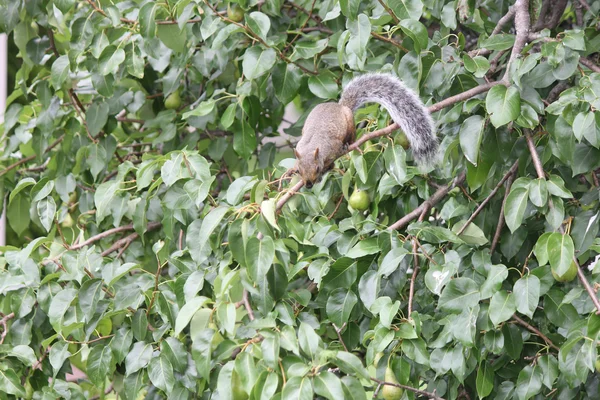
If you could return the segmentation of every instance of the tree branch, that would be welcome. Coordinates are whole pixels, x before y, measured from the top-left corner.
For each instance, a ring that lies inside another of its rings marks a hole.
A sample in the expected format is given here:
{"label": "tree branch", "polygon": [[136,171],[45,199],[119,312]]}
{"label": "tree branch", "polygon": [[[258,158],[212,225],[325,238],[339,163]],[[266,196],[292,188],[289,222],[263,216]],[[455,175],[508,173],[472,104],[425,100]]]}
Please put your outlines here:
{"label": "tree branch", "polygon": [[424,210],[428,210],[444,198],[448,193],[451,190],[458,185],[462,184],[466,178],[466,172],[461,172],[454,181],[447,185],[440,188],[428,199],[419,206],[409,213],[387,228],[389,231],[401,229],[408,225],[413,220],[419,217]]}
{"label": "tree branch", "polygon": [[[585,276],[575,254],[573,257],[573,261],[577,266],[577,274],[581,283],[582,283],[597,310],[595,314],[600,315],[600,302],[597,297],[596,292],[590,284]],[[525,129],[524,132],[535,169],[539,179],[545,179],[545,175],[543,170],[541,161],[530,134],[529,130]],[[554,207],[550,198],[548,201],[548,206],[551,210]],[[558,231],[562,234],[566,234],[561,224]]]}
{"label": "tree branch", "polygon": [[517,171],[519,164],[517,160],[509,170],[503,177],[496,186],[479,206],[463,226],[457,233],[457,235],[461,235],[464,231],[482,210],[485,206],[498,191],[505,181]]}
{"label": "tree branch", "polygon": [[398,25],[400,24],[400,20],[399,19],[391,9],[387,6],[383,0],[378,0],[378,1],[381,5],[392,18],[394,21],[396,25]]}
{"label": "tree branch", "polygon": [[429,392],[417,389],[410,386],[389,382],[388,382],[371,377],[370,379],[380,385],[385,385],[392,386],[404,389],[428,398],[432,400],[443,400],[445,399],[439,396],[435,392]]}
{"label": "tree branch", "polygon": [[502,230],[505,222],[504,215],[504,211],[507,199],[513,182],[515,178],[515,174],[512,174],[507,181],[506,188],[503,200],[500,211],[498,222],[493,240],[490,249],[490,254],[494,254],[493,253],[499,241]]}
{"label": "tree branch", "polygon": [[520,318],[516,315],[513,315],[512,319],[517,323],[521,325],[541,338],[549,346],[558,351],[560,351],[560,348],[554,344],[551,340],[540,331],[536,328]]}
{"label": "tree branch", "polygon": [[514,22],[516,33],[515,42],[508,62],[507,62],[505,74],[502,80],[508,83],[510,78],[510,69],[513,62],[520,54],[529,39],[530,27],[529,0],[517,0],[513,7],[515,11]]}
{"label": "tree branch", "polygon": [[255,318],[253,310],[249,301],[249,295],[248,291],[245,289],[243,291],[243,298],[242,300],[249,317],[250,321],[253,321]]}
{"label": "tree branch", "polygon": [[580,57],[579,62],[594,72],[600,73],[600,67],[590,60],[584,57]]}
{"label": "tree branch", "polygon": [[[0,171],[0,176],[2,176],[9,172],[11,170],[15,168],[36,158],[36,155],[32,155],[22,159],[10,165],[6,168],[4,170]],[[45,154],[52,150],[55,147],[64,139],[65,135],[63,134],[47,147],[43,154]]]}
{"label": "tree branch", "polygon": [[3,316],[0,320],[0,325],[2,325],[3,329],[3,330],[0,336],[0,345],[4,343],[5,338],[8,333],[8,329],[7,322],[15,317],[14,311],[13,313],[8,314]]}
{"label": "tree branch", "polygon": [[[128,225],[122,226],[115,228],[110,229],[93,236],[82,242],[74,245],[70,247],[70,250],[77,250],[94,243],[102,239],[115,234],[122,232],[134,230],[133,223]],[[158,222],[149,222],[147,227],[147,231],[153,230],[161,226],[162,224]]]}

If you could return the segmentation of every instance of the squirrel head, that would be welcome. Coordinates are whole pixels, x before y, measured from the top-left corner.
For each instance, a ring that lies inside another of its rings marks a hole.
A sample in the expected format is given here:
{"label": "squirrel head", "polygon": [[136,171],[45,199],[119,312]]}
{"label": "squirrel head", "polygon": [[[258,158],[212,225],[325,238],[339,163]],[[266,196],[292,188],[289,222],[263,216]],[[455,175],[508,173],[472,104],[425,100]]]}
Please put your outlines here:
{"label": "squirrel head", "polygon": [[322,175],[327,170],[323,164],[323,159],[319,155],[319,148],[317,148],[311,153],[302,155],[295,149],[295,155],[298,161],[298,169],[306,187],[310,189],[313,185],[319,181]]}

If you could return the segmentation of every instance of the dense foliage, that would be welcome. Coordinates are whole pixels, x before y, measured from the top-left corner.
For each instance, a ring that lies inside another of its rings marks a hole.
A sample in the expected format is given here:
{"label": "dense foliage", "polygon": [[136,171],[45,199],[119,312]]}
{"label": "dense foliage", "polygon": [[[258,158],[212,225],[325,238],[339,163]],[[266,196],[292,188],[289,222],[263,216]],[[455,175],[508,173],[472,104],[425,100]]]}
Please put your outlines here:
{"label": "dense foliage", "polygon": [[[11,83],[2,136],[0,187],[6,200],[8,240],[0,258],[0,398],[193,398],[234,399],[387,398],[600,399],[600,377],[595,369],[600,321],[595,305],[600,278],[599,200],[600,132],[599,2],[573,1],[313,0],[224,1],[183,0],[0,0],[0,30],[9,33]],[[361,147],[343,156],[321,182],[307,191],[297,179],[278,181],[294,163],[292,149],[307,113],[318,103],[337,99],[347,80],[366,71],[392,72],[417,91],[434,116],[441,142],[440,162],[430,170],[417,169],[403,136],[391,128],[388,113],[377,104],[362,108],[356,116]],[[302,117],[285,130],[289,138],[274,143],[287,106],[299,109]]]}

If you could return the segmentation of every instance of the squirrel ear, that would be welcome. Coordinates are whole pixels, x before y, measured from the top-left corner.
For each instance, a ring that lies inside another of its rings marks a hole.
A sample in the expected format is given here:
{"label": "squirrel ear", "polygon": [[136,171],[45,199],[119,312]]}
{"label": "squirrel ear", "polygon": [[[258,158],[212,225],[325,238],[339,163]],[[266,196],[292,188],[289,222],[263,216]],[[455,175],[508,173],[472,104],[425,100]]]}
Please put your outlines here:
{"label": "squirrel ear", "polygon": [[300,159],[300,155],[298,151],[296,150],[298,149],[294,149],[294,152],[296,159]]}
{"label": "squirrel ear", "polygon": [[319,148],[316,148],[314,153],[314,157],[316,161],[317,160],[319,152]]}

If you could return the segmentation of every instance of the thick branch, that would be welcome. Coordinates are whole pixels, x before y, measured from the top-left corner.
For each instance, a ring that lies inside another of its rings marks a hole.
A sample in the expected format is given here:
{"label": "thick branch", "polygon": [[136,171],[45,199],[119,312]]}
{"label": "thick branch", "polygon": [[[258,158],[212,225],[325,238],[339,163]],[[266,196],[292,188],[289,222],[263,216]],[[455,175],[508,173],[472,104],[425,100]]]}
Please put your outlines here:
{"label": "thick branch", "polygon": [[584,57],[580,57],[579,62],[583,65],[595,72],[600,73],[600,66],[597,65],[592,61]]}
{"label": "thick branch", "polygon": [[503,177],[496,186],[479,206],[463,226],[457,233],[457,235],[461,235],[464,231],[469,225],[483,209],[485,206],[498,191],[505,181],[515,173],[518,168],[518,161],[516,161],[506,174]]}
{"label": "thick branch", "polygon": [[388,230],[394,230],[401,229],[408,225],[412,221],[417,218],[426,210],[430,209],[441,200],[455,187],[463,183],[466,178],[466,173],[462,172],[454,181],[447,185],[440,188],[428,199],[419,206],[389,227]]}
{"label": "thick branch", "polygon": [[518,57],[528,41],[530,30],[529,0],[517,0],[513,7],[515,11],[514,22],[516,33],[515,41],[509,60],[506,67],[506,71],[503,79],[506,83],[509,81],[511,64]]}

